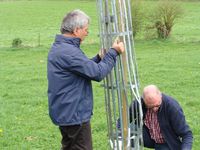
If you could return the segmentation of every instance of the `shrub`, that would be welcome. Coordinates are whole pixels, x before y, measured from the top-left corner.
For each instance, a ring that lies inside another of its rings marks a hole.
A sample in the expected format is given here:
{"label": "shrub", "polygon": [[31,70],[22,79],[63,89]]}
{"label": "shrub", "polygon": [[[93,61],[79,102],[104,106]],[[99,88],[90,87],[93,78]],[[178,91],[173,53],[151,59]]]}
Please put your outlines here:
{"label": "shrub", "polygon": [[22,44],[22,40],[20,38],[17,38],[13,39],[12,43],[12,47],[20,47]]}
{"label": "shrub", "polygon": [[153,22],[153,25],[148,26],[147,29],[156,29],[158,38],[162,38],[163,39],[168,38],[171,32],[176,20],[181,16],[183,12],[180,6],[175,2],[171,0],[162,0],[164,1],[159,1],[157,7],[153,13],[152,21],[150,22]]}

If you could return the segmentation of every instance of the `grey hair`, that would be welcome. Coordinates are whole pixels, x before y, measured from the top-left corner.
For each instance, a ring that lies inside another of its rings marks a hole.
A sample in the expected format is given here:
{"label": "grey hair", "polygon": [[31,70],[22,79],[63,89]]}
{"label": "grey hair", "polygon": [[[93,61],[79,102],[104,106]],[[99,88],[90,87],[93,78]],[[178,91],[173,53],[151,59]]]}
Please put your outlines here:
{"label": "grey hair", "polygon": [[61,26],[60,31],[62,34],[67,33],[73,33],[73,31],[77,28],[82,28],[86,25],[88,24],[90,19],[88,15],[86,15],[83,11],[76,9],[78,10],[74,10],[72,11],[67,14],[66,15],[63,19]]}
{"label": "grey hair", "polygon": [[146,94],[150,95],[155,94],[161,95],[161,91],[159,89],[156,85],[149,85],[145,87],[144,87],[143,91],[143,95],[142,95],[145,100],[145,98]]}

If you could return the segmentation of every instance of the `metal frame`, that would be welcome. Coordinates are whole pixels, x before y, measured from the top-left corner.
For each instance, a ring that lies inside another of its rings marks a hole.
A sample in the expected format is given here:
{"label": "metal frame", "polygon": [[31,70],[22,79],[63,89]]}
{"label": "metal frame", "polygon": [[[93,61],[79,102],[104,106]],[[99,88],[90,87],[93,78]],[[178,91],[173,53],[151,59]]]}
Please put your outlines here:
{"label": "metal frame", "polygon": [[[99,17],[99,25],[101,48],[107,50],[111,47],[113,42],[115,38],[119,37],[124,43],[126,51],[121,55],[117,59],[116,65],[112,71],[104,80],[105,104],[106,111],[107,115],[107,124],[109,140],[109,145],[110,149],[117,150],[128,150],[132,149],[136,150],[143,149],[142,128],[143,125],[141,120],[143,116],[139,92],[139,81],[138,77],[136,59],[134,49],[134,45],[132,29],[132,20],[131,15],[130,0],[97,0],[97,6]],[[139,107],[135,110],[129,109],[129,105],[134,100],[138,101]],[[139,118],[132,118],[132,120],[135,120],[134,123],[130,123],[130,118],[129,114],[131,110],[134,117],[134,113],[139,114]]]}

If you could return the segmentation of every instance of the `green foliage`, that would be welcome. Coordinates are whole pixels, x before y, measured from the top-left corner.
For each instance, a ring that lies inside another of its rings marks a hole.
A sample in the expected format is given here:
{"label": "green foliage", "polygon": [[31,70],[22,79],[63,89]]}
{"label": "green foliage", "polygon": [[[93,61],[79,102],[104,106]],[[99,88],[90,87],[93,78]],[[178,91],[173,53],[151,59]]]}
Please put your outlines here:
{"label": "green foliage", "polygon": [[157,7],[153,11],[153,15],[152,19],[153,25],[149,26],[148,25],[148,29],[153,29],[155,28],[157,32],[157,37],[163,39],[164,39],[168,38],[171,32],[176,20],[181,16],[183,12],[179,4],[171,0],[161,0],[160,2],[159,0]]}
{"label": "green foliage", "polygon": [[17,38],[13,39],[12,43],[12,47],[21,47],[22,43],[22,40],[20,38]]}

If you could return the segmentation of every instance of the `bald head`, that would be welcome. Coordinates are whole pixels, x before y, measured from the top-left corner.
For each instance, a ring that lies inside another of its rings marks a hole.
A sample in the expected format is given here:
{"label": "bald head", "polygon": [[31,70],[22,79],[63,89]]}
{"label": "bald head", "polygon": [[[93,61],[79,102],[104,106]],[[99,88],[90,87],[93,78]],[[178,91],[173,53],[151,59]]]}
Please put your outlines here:
{"label": "bald head", "polygon": [[162,101],[162,96],[160,91],[157,86],[153,85],[149,85],[145,87],[144,86],[143,92],[143,96],[145,105],[149,108],[153,108],[159,106],[160,106],[160,105]]}

